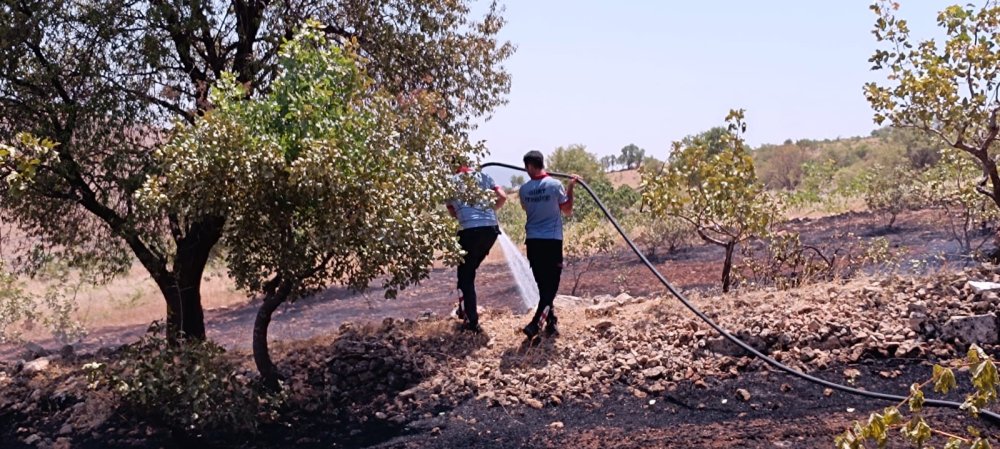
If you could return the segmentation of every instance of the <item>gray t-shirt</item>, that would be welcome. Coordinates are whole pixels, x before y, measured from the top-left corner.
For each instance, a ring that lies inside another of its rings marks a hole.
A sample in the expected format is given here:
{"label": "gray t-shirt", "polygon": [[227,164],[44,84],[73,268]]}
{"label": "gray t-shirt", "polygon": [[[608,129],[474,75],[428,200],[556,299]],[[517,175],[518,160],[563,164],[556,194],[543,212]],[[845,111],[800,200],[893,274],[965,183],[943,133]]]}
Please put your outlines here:
{"label": "gray t-shirt", "polygon": [[[492,204],[469,205],[460,201],[455,200],[448,203],[454,208],[459,224],[460,230],[489,226],[497,226],[497,218]],[[493,179],[487,174],[480,172],[461,172],[453,176],[454,181],[462,188],[466,185],[462,177],[472,176],[476,185],[484,190],[491,191],[498,187]]]}
{"label": "gray t-shirt", "polygon": [[539,179],[532,179],[519,188],[519,197],[527,215],[525,227],[527,239],[550,239],[563,240],[562,219],[560,206],[569,200],[562,182],[547,175]]}

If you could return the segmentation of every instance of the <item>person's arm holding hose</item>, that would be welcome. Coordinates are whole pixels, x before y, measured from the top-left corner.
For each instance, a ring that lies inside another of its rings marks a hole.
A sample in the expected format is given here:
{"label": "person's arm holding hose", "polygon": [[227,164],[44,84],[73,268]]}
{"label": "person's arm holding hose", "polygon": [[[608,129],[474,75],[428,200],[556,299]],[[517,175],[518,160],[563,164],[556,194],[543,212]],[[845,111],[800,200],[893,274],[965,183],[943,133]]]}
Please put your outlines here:
{"label": "person's arm holding hose", "polygon": [[493,210],[498,210],[504,205],[507,200],[507,195],[505,191],[501,186],[497,185],[493,189],[496,194],[496,199],[493,206]]}
{"label": "person's arm holding hose", "polygon": [[559,206],[564,215],[571,215],[572,213],[574,198],[574,188],[577,182],[581,178],[577,175],[573,174],[568,184],[565,195],[566,195],[566,200],[559,205]]}

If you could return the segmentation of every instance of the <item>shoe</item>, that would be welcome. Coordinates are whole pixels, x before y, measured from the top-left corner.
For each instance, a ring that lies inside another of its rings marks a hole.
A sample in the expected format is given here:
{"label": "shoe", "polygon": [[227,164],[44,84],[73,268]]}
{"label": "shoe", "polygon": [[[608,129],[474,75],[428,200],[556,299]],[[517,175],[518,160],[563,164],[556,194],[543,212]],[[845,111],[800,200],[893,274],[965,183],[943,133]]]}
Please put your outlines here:
{"label": "shoe", "polygon": [[530,340],[536,338],[539,333],[539,327],[534,321],[523,328],[522,331],[526,336]]}
{"label": "shoe", "polygon": [[468,322],[464,322],[460,328],[461,331],[466,332],[470,332],[474,334],[479,334],[483,333],[482,328],[477,324],[473,324]]}
{"label": "shoe", "polygon": [[559,335],[559,332],[557,326],[558,319],[554,316],[551,316],[546,322],[544,329],[545,334],[550,337]]}

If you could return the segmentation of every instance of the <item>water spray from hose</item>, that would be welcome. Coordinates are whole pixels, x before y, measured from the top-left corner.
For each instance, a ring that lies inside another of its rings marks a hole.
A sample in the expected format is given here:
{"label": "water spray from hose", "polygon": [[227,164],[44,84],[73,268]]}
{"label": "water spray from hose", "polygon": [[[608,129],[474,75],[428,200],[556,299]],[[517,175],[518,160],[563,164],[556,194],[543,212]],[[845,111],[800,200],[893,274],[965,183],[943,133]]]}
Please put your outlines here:
{"label": "water spray from hose", "polygon": [[[906,401],[907,397],[898,395],[862,390],[822,379],[799,371],[781,363],[769,356],[759,351],[730,333],[715,322],[696,307],[665,278],[638,248],[600,199],[589,186],[582,179],[577,181],[593,199],[604,215],[615,228],[638,258],[667,289],[678,300],[688,309],[722,336],[772,367],[804,380],[829,388],[851,394],[894,402]],[[926,399],[923,405],[958,409],[962,409],[961,403],[946,400]],[[481,169],[493,166],[516,170],[525,171],[524,167],[496,162],[489,162],[482,165]],[[995,424],[1000,424],[1000,414],[987,410],[980,410],[979,414]],[[547,172],[552,176],[569,179],[570,175],[559,173]]]}
{"label": "water spray from hose", "polygon": [[529,263],[516,245],[501,228],[501,233],[498,239],[508,265],[510,271],[515,280],[516,285],[523,304],[527,310],[532,310],[538,305],[539,299],[539,293],[538,288],[533,276]]}

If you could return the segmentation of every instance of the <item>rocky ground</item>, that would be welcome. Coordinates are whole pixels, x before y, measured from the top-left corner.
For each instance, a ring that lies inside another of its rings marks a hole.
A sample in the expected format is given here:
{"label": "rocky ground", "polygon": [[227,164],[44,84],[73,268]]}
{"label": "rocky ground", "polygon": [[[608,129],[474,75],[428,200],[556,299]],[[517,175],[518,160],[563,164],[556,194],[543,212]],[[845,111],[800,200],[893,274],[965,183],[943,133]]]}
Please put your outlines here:
{"label": "rocky ground", "polygon": [[[769,369],[714,333],[670,297],[559,297],[560,336],[529,346],[517,332],[525,317],[504,310],[483,312],[484,335],[458,333],[455,321],[443,318],[385,319],[381,324],[343,324],[337,332],[277,346],[275,357],[286,377],[288,399],[278,421],[262,426],[259,435],[211,435],[197,444],[206,447],[641,447],[664,445],[695,447],[830,447],[835,435],[886,404],[825,390]],[[964,355],[967,340],[976,340],[995,356],[998,336],[996,311],[1000,296],[970,281],[1000,281],[1000,270],[986,266],[960,272],[819,284],[788,291],[765,290],[718,296],[694,296],[693,302],[723,326],[783,363],[837,382],[898,393],[930,374],[928,362]],[[104,350],[92,355],[25,354],[25,360],[0,367],[0,438],[3,447],[182,447],[164,430],[121,413],[110,391],[89,388],[82,364],[116,358],[115,351]],[[944,428],[964,429],[963,417],[951,412],[937,412]],[[250,358],[235,350],[230,356]]]}

